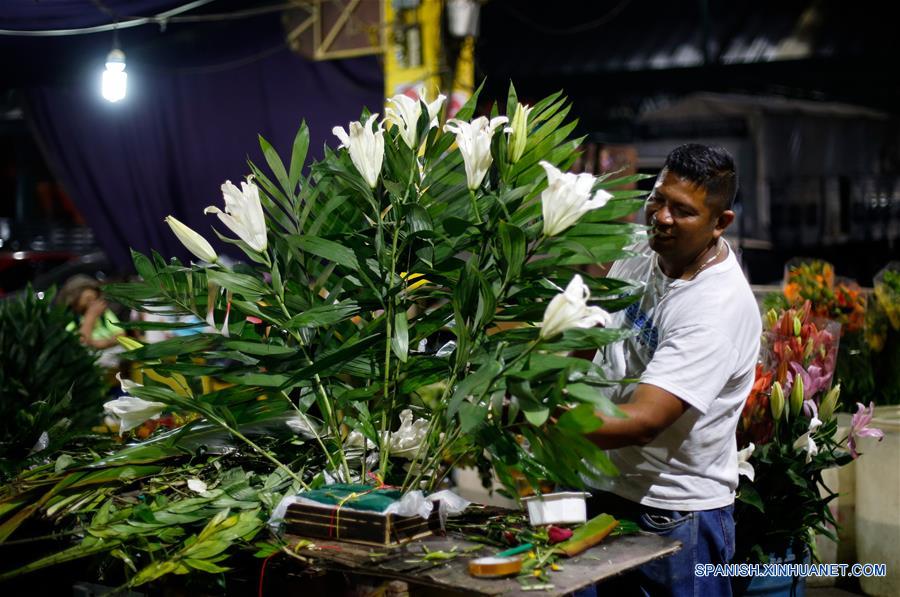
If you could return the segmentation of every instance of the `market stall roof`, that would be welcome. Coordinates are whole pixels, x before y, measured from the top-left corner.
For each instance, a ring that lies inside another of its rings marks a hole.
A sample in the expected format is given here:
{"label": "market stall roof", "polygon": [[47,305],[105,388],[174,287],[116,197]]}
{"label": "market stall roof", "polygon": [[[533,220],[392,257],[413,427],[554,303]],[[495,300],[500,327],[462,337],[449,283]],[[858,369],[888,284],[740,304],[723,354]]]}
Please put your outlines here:
{"label": "market stall roof", "polygon": [[658,106],[640,115],[640,121],[647,122],[727,119],[761,113],[778,114],[790,114],[811,116],[888,120],[890,115],[881,111],[865,107],[833,102],[821,102],[789,98],[781,96],[716,93],[694,93],[664,106]]}
{"label": "market stall roof", "polygon": [[510,81],[514,82],[521,98],[526,102],[562,89],[575,105],[582,131],[602,142],[625,142],[643,134],[635,127],[639,114],[699,91],[785,97],[868,106],[896,115],[900,103],[900,81],[885,74],[894,70],[894,21],[885,4],[866,0],[850,3],[833,0],[734,0],[730,2],[697,1],[676,3],[659,0],[608,0],[603,2],[573,3],[571,8],[547,10],[548,3],[529,0],[493,0],[482,7],[481,32],[476,51],[476,66],[486,78],[485,97],[502,98]]}
{"label": "market stall roof", "polygon": [[579,3],[577,9],[548,11],[546,2],[495,0],[483,8],[483,36],[479,45],[479,57],[486,70],[530,75],[569,75],[698,67],[710,64],[738,64],[863,55],[889,51],[889,39],[872,33],[888,26],[878,17],[885,9],[865,10],[866,0],[851,5],[831,0],[796,0],[784,2],[769,0],[735,0],[725,3],[703,2],[675,3],[652,0],[623,0],[617,3],[607,2]]}

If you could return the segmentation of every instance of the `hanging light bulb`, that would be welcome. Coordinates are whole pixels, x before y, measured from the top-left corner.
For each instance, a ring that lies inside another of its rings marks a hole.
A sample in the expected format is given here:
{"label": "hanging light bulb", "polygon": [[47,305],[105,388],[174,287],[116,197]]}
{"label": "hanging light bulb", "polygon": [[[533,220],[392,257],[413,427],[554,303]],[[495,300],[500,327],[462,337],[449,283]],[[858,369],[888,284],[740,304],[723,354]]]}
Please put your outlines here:
{"label": "hanging light bulb", "polygon": [[103,74],[102,79],[102,96],[107,100],[111,102],[117,102],[125,98],[127,86],[127,74],[125,71],[125,54],[119,48],[114,48],[108,55],[106,63],[106,69]]}

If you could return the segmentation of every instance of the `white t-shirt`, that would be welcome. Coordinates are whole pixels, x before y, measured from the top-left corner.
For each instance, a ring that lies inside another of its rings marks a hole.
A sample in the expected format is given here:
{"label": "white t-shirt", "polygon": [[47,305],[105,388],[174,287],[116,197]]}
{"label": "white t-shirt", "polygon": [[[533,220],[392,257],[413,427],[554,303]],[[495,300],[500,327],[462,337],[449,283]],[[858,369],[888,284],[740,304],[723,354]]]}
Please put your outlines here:
{"label": "white t-shirt", "polygon": [[[674,280],[663,274],[647,242],[636,247],[641,256],[615,262],[608,277],[630,280],[646,286],[642,300],[617,313],[609,327],[634,328],[635,336],[607,347],[594,358],[610,379],[634,378],[673,393],[690,406],[681,417],[646,446],[629,446],[608,452],[621,475],[592,485],[648,506],[671,510],[694,511],[723,507],[733,502],[738,481],[735,431],[744,403],[753,384],[761,334],[761,319],[754,296],[730,247],[726,259],[701,271],[693,280]],[[610,398],[617,403],[628,402],[636,384],[610,389]]]}

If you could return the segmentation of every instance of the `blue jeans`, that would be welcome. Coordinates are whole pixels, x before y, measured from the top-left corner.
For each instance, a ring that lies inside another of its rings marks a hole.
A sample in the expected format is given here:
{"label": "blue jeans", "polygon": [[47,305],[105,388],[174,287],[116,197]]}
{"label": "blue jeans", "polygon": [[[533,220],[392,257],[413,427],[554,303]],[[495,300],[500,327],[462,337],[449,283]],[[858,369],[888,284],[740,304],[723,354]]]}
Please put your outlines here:
{"label": "blue jeans", "polygon": [[731,561],[735,548],[733,505],[711,510],[684,512],[665,510],[645,506],[603,493],[592,505],[595,514],[605,511],[618,517],[633,520],[645,531],[680,541],[683,547],[671,556],[650,562],[625,575],[576,593],[580,597],[589,597],[599,594],[616,595],[633,595],[693,597],[731,597],[731,586],[729,577],[709,576],[695,576],[694,571],[697,564],[723,564]]}

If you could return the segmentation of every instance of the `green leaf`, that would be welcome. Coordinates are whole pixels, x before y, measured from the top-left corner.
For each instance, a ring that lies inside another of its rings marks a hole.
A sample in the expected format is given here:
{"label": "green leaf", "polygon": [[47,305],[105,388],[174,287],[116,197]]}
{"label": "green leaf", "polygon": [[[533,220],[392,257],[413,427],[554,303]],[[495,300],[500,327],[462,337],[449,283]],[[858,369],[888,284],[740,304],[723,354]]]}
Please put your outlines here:
{"label": "green leaf", "polygon": [[746,482],[742,482],[736,497],[740,501],[749,505],[761,512],[765,514],[764,501],[752,483]]}
{"label": "green leaf", "polygon": [[149,258],[139,252],[132,249],[131,254],[134,265],[137,272],[145,282],[151,280],[156,276],[156,270]]}
{"label": "green leaf", "polygon": [[460,405],[459,414],[460,425],[462,433],[470,433],[485,423],[488,409],[488,404],[475,404],[468,402],[464,402]]}
{"label": "green leaf", "polygon": [[261,356],[294,355],[297,352],[295,348],[276,344],[268,344],[234,340],[229,340],[224,342],[224,347],[240,351],[246,354]]}
{"label": "green leaf", "polygon": [[477,400],[481,398],[487,391],[491,382],[497,377],[503,368],[499,361],[493,360],[479,367],[479,369],[465,378],[459,383],[450,400],[447,409],[448,418],[453,417],[458,411],[463,400],[471,397]]}
{"label": "green leaf", "polygon": [[293,196],[293,189],[281,159],[271,145],[262,135],[258,135],[259,143],[265,158],[270,168],[275,175],[277,180],[288,197]]}
{"label": "green leaf", "polygon": [[511,80],[508,91],[508,94],[506,108],[506,115],[511,119],[512,119],[516,109],[518,102],[517,94],[514,86]]}
{"label": "green leaf", "polygon": [[555,352],[597,348],[601,348],[606,345],[630,337],[634,332],[629,329],[605,328],[576,328],[565,331],[560,340],[543,344],[542,347],[549,351]]}
{"label": "green leaf", "polygon": [[300,179],[303,167],[306,159],[310,140],[309,135],[309,129],[303,120],[293,142],[289,177],[288,177],[291,190],[295,189]]}
{"label": "green leaf", "polygon": [[526,249],[526,239],[524,231],[518,226],[501,221],[499,224],[499,231],[501,243],[501,250],[506,269],[504,276],[504,281],[508,283],[519,276],[525,259]]}
{"label": "green leaf", "polygon": [[602,393],[600,388],[584,383],[571,383],[566,385],[565,389],[565,393],[574,398],[591,405],[605,415],[618,418],[625,418],[628,416],[623,412]]}
{"label": "green leaf", "polygon": [[635,212],[643,206],[644,201],[633,199],[612,199],[602,207],[596,210],[591,211],[582,218],[582,222],[598,222],[616,220]]}
{"label": "green leaf", "polygon": [[521,412],[530,424],[536,427],[543,425],[549,417],[550,411],[548,407],[528,408],[523,407]]}
{"label": "green leaf", "polygon": [[214,574],[226,572],[230,570],[229,568],[216,565],[206,560],[191,558],[183,559],[184,564],[194,569],[205,572]]}
{"label": "green leaf", "polygon": [[211,334],[196,334],[188,336],[175,337],[155,343],[147,344],[137,349],[122,354],[125,359],[143,361],[150,361],[166,357],[170,357],[201,352],[212,349],[220,340],[219,336]]}
{"label": "green leaf", "polygon": [[568,410],[559,418],[558,425],[560,429],[567,430],[582,434],[590,433],[600,428],[603,424],[601,419],[596,416],[593,406],[588,404],[582,404],[574,408]]}
{"label": "green leaf", "polygon": [[207,276],[209,281],[235,293],[243,296],[247,298],[256,299],[267,293],[267,288],[262,281],[252,276],[218,269],[207,270]]}
{"label": "green leaf", "polygon": [[322,305],[308,309],[301,314],[295,316],[285,323],[285,327],[289,329],[297,329],[307,327],[316,327],[334,324],[349,318],[359,312],[359,305],[353,302],[344,302],[328,305]]}
{"label": "green leaf", "polygon": [[400,361],[407,362],[409,341],[408,332],[408,324],[406,312],[402,310],[395,314],[393,336],[392,334],[391,345],[393,351]]}
{"label": "green leaf", "polygon": [[383,338],[383,334],[378,333],[369,336],[351,344],[344,344],[341,348],[317,355],[312,364],[301,369],[292,375],[284,389],[299,382],[312,378],[312,376],[338,364],[346,363],[352,360]]}
{"label": "green leaf", "polygon": [[341,244],[333,241],[313,236],[298,236],[288,238],[289,244],[298,249],[329,260],[357,271],[361,270],[356,256],[352,250]]}

